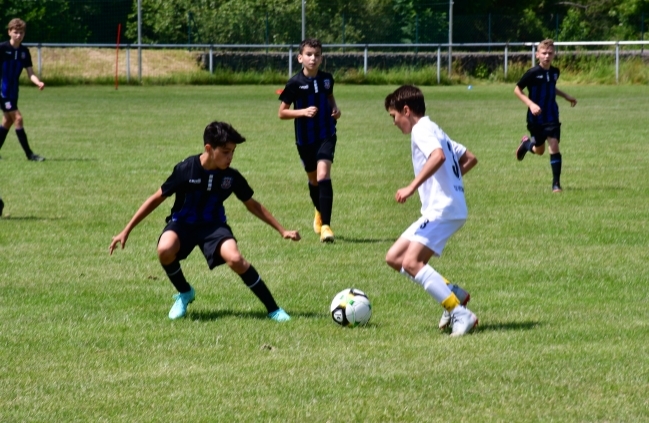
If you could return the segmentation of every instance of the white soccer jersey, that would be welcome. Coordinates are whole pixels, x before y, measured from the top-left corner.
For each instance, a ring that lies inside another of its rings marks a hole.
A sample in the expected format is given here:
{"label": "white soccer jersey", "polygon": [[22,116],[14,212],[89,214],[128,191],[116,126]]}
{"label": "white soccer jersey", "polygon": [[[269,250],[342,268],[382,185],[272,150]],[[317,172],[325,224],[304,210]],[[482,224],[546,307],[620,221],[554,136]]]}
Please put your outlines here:
{"label": "white soccer jersey", "polygon": [[415,176],[419,174],[430,155],[435,150],[441,148],[446,158],[442,166],[417,189],[422,203],[421,215],[429,219],[435,219],[454,220],[467,218],[467,208],[464,193],[463,181],[459,165],[459,159],[466,152],[466,147],[451,140],[448,135],[425,115],[412,127],[411,138],[412,159]]}

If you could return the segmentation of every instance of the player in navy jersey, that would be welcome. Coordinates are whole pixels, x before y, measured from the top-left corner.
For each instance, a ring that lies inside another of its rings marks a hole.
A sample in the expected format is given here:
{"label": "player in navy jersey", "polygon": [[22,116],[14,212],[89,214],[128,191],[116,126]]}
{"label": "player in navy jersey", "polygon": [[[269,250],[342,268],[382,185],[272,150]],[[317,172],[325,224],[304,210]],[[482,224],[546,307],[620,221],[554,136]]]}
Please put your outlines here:
{"label": "player in navy jersey", "polygon": [[144,202],[123,230],[113,238],[109,248],[110,255],[119,243],[123,249],[132,229],[159,206],[167,198],[175,194],[175,200],[165,227],[158,241],[157,253],[161,264],[178,293],[174,296],[176,300],[169,313],[169,319],[177,319],[186,315],[188,304],[194,301],[195,291],[185,278],[179,262],[186,258],[197,245],[201,250],[211,270],[225,263],[236,273],[266,307],[270,319],[280,322],[291,320],[289,315],[277,305],[269,290],[253,266],[241,255],[235,238],[228,224],[223,203],[232,193],[244,204],[249,212],[278,231],[283,238],[297,241],[301,238],[297,231],[286,230],[265,207],[253,198],[253,190],[240,172],[230,166],[237,145],[246,140],[229,124],[222,122],[212,122],[204,130],[204,150],[202,154],[191,156],[176,165],[172,173],[159,189]]}
{"label": "player in navy jersey", "polygon": [[11,19],[8,25],[10,40],[0,44],[0,71],[1,75],[0,100],[0,107],[3,112],[2,126],[0,126],[0,149],[3,144],[12,125],[15,124],[15,132],[28,160],[40,162],[46,160],[41,156],[33,153],[29,146],[23,123],[23,118],[18,108],[19,78],[24,68],[31,81],[42,91],[45,85],[33,72],[31,56],[28,48],[21,44],[25,35],[26,23],[20,19]]}
{"label": "player in navy jersey", "polygon": [[336,123],[341,114],[333,95],[334,81],[332,74],[318,70],[323,58],[321,42],[316,39],[305,39],[300,45],[298,60],[304,68],[289,80],[279,97],[280,103],[278,115],[280,119],[294,119],[295,138],[297,149],[307,175],[310,197],[315,208],[313,227],[315,232],[320,235],[321,242],[334,242],[334,235],[330,225],[333,205],[333,191],[331,179],[331,172],[337,139],[336,130]]}
{"label": "player in navy jersey", "polygon": [[[539,43],[536,54],[539,64],[526,72],[517,84],[514,91],[515,95],[528,107],[527,118],[527,127],[530,133],[531,137],[524,136],[516,152],[516,157],[520,162],[528,151],[542,156],[545,151],[545,142],[548,141],[550,156],[550,161],[553,177],[552,188],[553,192],[561,192],[560,178],[562,163],[562,157],[559,149],[560,135],[560,129],[559,110],[556,101],[556,95],[565,98],[573,107],[578,103],[575,98],[555,87],[560,73],[559,69],[551,65],[555,56],[554,43],[550,38]],[[523,92],[524,88],[528,89],[528,97]]]}

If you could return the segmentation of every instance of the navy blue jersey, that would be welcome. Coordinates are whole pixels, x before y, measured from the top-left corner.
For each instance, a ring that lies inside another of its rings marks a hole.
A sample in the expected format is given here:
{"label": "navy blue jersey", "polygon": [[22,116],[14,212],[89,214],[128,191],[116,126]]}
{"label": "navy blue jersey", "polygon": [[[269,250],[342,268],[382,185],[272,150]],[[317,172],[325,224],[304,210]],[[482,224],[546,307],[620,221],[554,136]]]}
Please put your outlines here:
{"label": "navy blue jersey", "polygon": [[316,78],[311,78],[304,75],[302,70],[289,80],[278,99],[289,105],[293,104],[295,110],[307,108],[313,106],[319,108],[317,113],[313,118],[303,117],[294,119],[296,145],[302,145],[312,144],[336,134],[336,120],[331,116],[332,110],[328,98],[333,95],[334,82],[333,75],[319,70]]}
{"label": "navy blue jersey", "polygon": [[28,48],[23,45],[19,46],[17,49],[12,47],[9,41],[0,43],[0,61],[1,85],[0,94],[2,98],[17,99],[19,88],[19,78],[24,68],[28,68],[33,66],[31,56]]}
{"label": "navy blue jersey", "polygon": [[222,170],[207,170],[201,165],[199,155],[189,157],[175,166],[172,173],[161,187],[163,197],[168,197],[175,194],[175,201],[170,214],[166,220],[177,221],[193,224],[208,223],[226,223],[226,217],[223,203],[233,192],[240,201],[244,202],[252,198],[254,192],[242,174],[235,169],[229,168]]}
{"label": "navy blue jersey", "polygon": [[541,108],[542,112],[538,116],[534,116],[528,108],[527,122],[538,124],[550,124],[559,122],[559,110],[556,101],[556,84],[560,73],[559,69],[551,66],[547,70],[538,65],[526,72],[517,84],[521,90],[527,88],[529,93],[528,97]]}

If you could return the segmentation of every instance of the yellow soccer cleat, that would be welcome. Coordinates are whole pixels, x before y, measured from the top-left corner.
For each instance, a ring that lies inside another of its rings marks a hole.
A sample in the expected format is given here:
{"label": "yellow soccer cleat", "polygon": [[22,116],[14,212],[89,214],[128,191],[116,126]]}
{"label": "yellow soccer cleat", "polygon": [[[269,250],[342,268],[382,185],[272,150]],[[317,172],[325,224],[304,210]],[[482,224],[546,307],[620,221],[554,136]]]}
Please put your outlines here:
{"label": "yellow soccer cleat", "polygon": [[319,234],[321,233],[322,225],[322,220],[320,212],[316,209],[313,224],[314,233]]}
{"label": "yellow soccer cleat", "polygon": [[329,225],[322,225],[322,227],[320,233],[320,241],[324,243],[333,243],[334,241],[334,235]]}

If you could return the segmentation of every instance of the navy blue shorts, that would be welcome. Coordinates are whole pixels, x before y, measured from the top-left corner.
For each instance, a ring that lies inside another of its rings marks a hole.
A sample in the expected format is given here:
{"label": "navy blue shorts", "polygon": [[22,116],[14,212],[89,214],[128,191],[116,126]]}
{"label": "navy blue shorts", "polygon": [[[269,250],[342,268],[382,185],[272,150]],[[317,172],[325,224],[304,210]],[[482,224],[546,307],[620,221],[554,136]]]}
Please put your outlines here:
{"label": "navy blue shorts", "polygon": [[555,138],[560,142],[560,131],[561,123],[557,122],[556,123],[544,124],[540,124],[528,123],[527,127],[531,135],[535,141],[534,145],[540,146],[544,144],[548,137]]}
{"label": "navy blue shorts", "polygon": [[0,109],[4,112],[9,112],[18,110],[18,99],[1,98]]}
{"label": "navy blue shorts", "polygon": [[230,228],[227,224],[188,224],[175,221],[170,221],[163,230],[162,234],[167,231],[172,231],[176,233],[180,242],[180,249],[177,255],[177,260],[182,260],[188,257],[195,247],[199,246],[207,262],[210,269],[214,268],[225,263],[219,252],[219,248],[222,243],[228,239],[232,239],[236,240]]}
{"label": "navy blue shorts", "polygon": [[333,163],[334,159],[335,149],[338,136],[334,135],[314,143],[305,145],[297,145],[298,152],[304,168],[307,173],[315,171],[317,168],[317,162],[321,160],[327,160]]}

